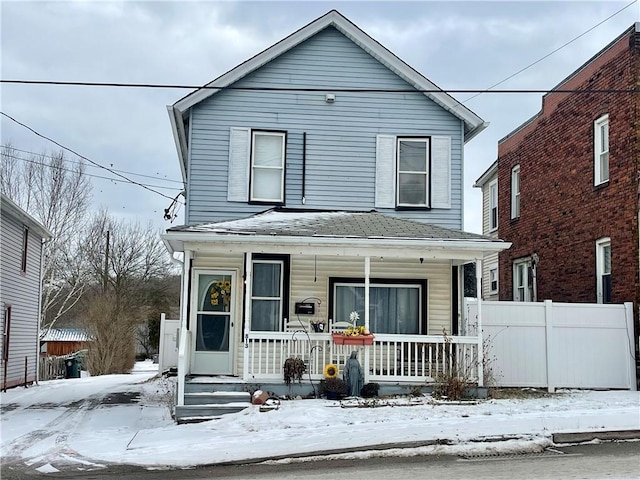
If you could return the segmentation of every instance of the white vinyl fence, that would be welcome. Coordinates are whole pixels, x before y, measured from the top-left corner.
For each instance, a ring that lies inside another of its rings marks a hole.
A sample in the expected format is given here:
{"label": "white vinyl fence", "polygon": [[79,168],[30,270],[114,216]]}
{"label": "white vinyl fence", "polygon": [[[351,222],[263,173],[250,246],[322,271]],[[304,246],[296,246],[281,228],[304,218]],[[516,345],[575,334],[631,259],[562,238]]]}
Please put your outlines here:
{"label": "white vinyl fence", "polygon": [[[482,302],[482,315],[481,322],[484,339],[485,371],[485,383],[488,371],[497,386],[512,387],[545,387],[552,391],[557,388],[622,389],[636,390],[636,384],[633,331],[633,311],[632,302],[621,305],[603,304],[554,303],[548,300],[542,303],[520,302]],[[475,301],[467,300],[467,314],[466,335],[475,335],[477,331],[477,305]]]}
{"label": "white vinyl fence", "polygon": [[162,372],[169,368],[178,366],[178,350],[180,323],[180,320],[167,319],[163,312],[161,315],[160,329],[159,356],[158,360],[159,366],[159,371]]}

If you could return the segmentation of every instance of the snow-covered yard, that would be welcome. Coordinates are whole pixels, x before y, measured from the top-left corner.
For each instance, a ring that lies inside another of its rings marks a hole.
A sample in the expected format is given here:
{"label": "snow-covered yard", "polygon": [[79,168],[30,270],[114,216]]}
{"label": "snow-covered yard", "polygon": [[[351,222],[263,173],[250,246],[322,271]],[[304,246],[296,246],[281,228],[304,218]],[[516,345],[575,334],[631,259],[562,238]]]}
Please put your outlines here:
{"label": "snow-covered yard", "polygon": [[[371,451],[346,453],[340,456],[451,454],[490,449],[512,451],[538,450],[551,443],[551,433],[640,429],[640,393],[625,391],[567,391],[531,398],[494,399],[461,405],[437,402],[430,397],[391,399],[373,402],[363,409],[362,401],[293,400],[282,401],[279,409],[261,413],[257,405],[220,419],[198,424],[176,425],[170,415],[172,381],[158,377],[153,363],[138,363],[131,374],[42,382],[37,386],[13,389],[2,394],[1,454],[4,462],[23,462],[42,472],[57,471],[56,467],[73,464],[80,468],[93,469],[105,464],[122,463],[153,467],[170,466],[183,467],[224,462],[289,457],[330,450],[341,451],[371,447]],[[399,450],[373,451],[380,444],[413,442],[425,444],[436,440],[441,444]],[[474,440],[503,436],[513,438],[505,442],[468,442]]]}

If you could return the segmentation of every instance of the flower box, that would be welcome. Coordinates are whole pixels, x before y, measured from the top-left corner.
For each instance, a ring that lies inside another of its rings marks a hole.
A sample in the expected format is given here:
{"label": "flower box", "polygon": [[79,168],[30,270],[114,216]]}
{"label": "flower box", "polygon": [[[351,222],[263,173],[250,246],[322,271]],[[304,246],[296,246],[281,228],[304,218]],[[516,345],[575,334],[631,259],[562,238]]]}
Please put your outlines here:
{"label": "flower box", "polygon": [[374,334],[357,335],[355,336],[345,335],[338,333],[332,333],[333,342],[337,345],[373,345]]}

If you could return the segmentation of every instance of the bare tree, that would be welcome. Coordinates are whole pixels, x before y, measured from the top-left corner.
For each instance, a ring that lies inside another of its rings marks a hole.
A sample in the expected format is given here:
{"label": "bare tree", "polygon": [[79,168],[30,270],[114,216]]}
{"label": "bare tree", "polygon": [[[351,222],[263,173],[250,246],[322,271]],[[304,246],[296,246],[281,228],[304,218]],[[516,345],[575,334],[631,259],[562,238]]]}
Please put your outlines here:
{"label": "bare tree", "polygon": [[85,164],[81,161],[73,162],[65,157],[64,151],[36,154],[27,154],[16,149],[9,143],[3,145],[0,153],[2,158],[0,169],[0,190],[41,223],[52,233],[52,239],[45,245],[43,264],[43,287],[41,327],[50,328],[61,317],[78,302],[87,284],[86,268],[82,256],[78,254],[87,211],[91,198],[91,185],[89,179],[85,174]]}

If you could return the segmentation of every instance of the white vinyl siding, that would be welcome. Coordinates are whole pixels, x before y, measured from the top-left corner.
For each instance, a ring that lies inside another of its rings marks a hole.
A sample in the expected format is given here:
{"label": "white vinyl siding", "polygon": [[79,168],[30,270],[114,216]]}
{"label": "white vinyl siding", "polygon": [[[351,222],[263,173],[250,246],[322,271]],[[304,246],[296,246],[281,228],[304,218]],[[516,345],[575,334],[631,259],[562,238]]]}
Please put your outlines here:
{"label": "white vinyl siding", "polygon": [[251,160],[251,201],[274,203],[284,203],[284,177],[286,138],[285,133],[277,132],[254,131],[252,135]]}
{"label": "white vinyl siding", "polygon": [[607,182],[609,179],[609,124],[608,115],[603,115],[594,122],[594,185],[598,185]]}
{"label": "white vinyl siding", "polygon": [[598,240],[596,243],[596,267],[597,289],[597,303],[611,303],[611,239],[607,237]]}
{"label": "white vinyl siding", "polygon": [[511,172],[511,218],[514,219],[520,217],[520,165],[516,165]]}
{"label": "white vinyl siding", "polygon": [[489,227],[490,231],[495,231],[498,227],[498,186],[497,179],[492,181],[489,185]]}

